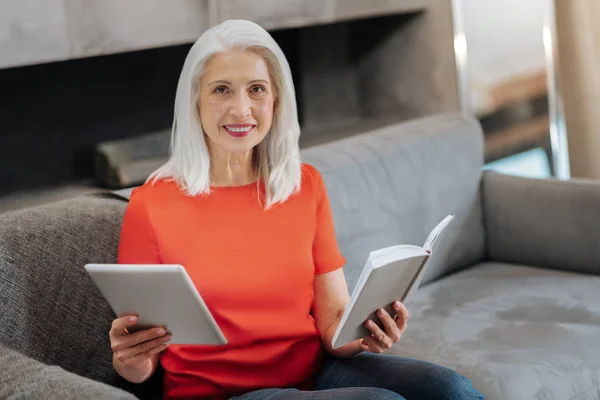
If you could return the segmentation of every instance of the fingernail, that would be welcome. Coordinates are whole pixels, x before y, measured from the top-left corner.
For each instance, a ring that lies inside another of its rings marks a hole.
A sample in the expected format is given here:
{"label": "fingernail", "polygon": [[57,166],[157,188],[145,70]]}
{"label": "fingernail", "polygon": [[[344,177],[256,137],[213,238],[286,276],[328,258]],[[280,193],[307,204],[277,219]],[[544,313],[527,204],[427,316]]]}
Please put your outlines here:
{"label": "fingernail", "polygon": [[165,335],[166,331],[165,330],[161,328],[162,329],[159,329],[155,332],[159,335]]}
{"label": "fingernail", "polygon": [[164,337],[163,342],[165,342],[165,343],[170,341],[172,337],[169,335],[168,335]]}
{"label": "fingernail", "polygon": [[130,323],[131,322],[135,322],[137,319],[137,317],[133,316],[129,318]]}
{"label": "fingernail", "polygon": [[395,301],[394,305],[397,307],[400,307],[401,305],[400,301]]}

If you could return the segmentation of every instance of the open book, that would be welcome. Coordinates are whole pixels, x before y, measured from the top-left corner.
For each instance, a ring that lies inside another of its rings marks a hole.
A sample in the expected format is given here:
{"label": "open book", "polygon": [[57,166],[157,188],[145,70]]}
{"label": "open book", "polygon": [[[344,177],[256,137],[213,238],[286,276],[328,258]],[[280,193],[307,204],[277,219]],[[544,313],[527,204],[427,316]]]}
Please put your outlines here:
{"label": "open book", "polygon": [[384,308],[393,318],[395,314],[392,305],[395,300],[405,301],[417,289],[423,276],[435,242],[455,215],[447,215],[430,233],[422,247],[411,245],[397,245],[377,250],[370,253],[359,279],[333,338],[332,347],[336,348],[369,335],[370,331],[363,325],[369,318],[382,327],[381,321],[376,314],[377,308]]}

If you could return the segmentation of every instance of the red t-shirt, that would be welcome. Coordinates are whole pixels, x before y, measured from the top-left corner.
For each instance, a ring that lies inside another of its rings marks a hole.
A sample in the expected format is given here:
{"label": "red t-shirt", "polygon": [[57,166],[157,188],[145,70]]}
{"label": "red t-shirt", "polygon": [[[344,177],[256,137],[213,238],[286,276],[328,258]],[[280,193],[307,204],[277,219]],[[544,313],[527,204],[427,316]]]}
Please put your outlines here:
{"label": "red t-shirt", "polygon": [[228,341],[225,346],[191,345],[171,345],[160,357],[165,372],[164,398],[202,397],[224,398],[267,387],[290,387],[309,389],[325,352],[311,311],[314,298],[314,276],[341,268],[346,262],[338,248],[327,192],[320,173],[312,166],[303,163],[301,190],[267,211],[261,208],[257,194],[257,184],[234,187],[213,187],[211,194],[189,197],[172,181],[161,181],[154,184],[146,184],[134,190],[124,217],[119,248],[119,263],[182,264],[187,271]]}

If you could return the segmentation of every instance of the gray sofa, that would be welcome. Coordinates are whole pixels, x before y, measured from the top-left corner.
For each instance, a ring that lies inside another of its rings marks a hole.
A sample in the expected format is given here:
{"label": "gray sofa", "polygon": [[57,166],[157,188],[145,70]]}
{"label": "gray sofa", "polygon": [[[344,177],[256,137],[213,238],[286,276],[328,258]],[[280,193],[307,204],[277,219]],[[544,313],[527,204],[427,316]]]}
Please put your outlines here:
{"label": "gray sofa", "polygon": [[[348,261],[345,272],[352,290],[369,250],[399,243],[422,244],[429,230],[449,212],[458,215],[437,249],[421,288],[407,305],[411,314],[408,331],[391,353],[432,361],[453,368],[468,377],[489,400],[553,399],[574,400],[600,399],[600,183],[588,181],[531,180],[482,170],[482,133],[477,122],[458,115],[448,114],[421,119],[303,151],[303,159],[321,170],[328,188],[341,248]],[[82,268],[87,262],[115,262],[122,216],[127,204],[127,192],[95,194],[0,215],[0,398],[27,399],[123,399],[160,397],[160,373],[142,386],[126,384],[112,369],[108,333],[113,314]]]}

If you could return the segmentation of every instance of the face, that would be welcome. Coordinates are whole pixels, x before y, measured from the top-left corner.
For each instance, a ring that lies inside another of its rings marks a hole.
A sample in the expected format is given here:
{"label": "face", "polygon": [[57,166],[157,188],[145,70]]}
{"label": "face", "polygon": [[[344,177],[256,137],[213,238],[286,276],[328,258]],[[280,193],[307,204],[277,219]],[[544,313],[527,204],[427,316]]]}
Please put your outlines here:
{"label": "face", "polygon": [[200,92],[198,104],[202,126],[207,138],[208,145],[211,152],[228,153],[245,153],[249,152],[264,139],[272,124],[275,98],[268,67],[263,58],[254,52],[246,51],[230,51],[213,56],[206,65],[205,70],[200,82]]}

